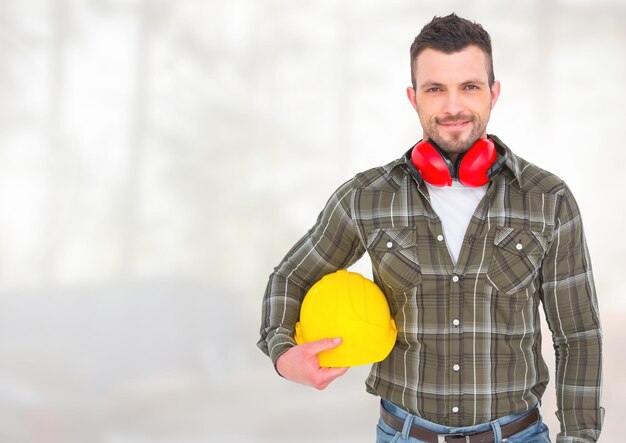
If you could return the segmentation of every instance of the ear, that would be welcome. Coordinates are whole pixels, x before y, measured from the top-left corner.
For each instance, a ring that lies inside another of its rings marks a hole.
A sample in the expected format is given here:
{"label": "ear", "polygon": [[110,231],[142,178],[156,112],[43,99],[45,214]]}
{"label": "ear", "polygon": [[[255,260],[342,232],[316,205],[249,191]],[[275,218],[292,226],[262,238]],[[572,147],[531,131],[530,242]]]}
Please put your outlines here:
{"label": "ear", "polygon": [[494,108],[500,94],[501,90],[501,86],[499,81],[495,81],[491,88],[490,95],[491,93],[491,109],[493,109]]}
{"label": "ear", "polygon": [[417,112],[416,94],[415,90],[410,86],[406,89],[407,96],[413,107]]}

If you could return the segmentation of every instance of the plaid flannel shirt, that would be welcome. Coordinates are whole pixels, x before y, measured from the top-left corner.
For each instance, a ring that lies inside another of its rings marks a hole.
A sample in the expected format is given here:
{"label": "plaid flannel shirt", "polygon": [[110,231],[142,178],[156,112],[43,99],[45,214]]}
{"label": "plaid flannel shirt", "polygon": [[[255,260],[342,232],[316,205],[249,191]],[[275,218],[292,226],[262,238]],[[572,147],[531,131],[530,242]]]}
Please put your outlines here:
{"label": "plaid flannel shirt", "polygon": [[553,338],[556,360],[557,415],[562,426],[556,442],[596,442],[601,430],[604,409],[600,407],[601,379],[601,329],[592,272],[579,210],[570,190],[562,180],[513,154],[499,139],[491,136],[499,147],[507,153],[504,167],[493,179],[470,222],[457,263],[453,263],[446,246],[441,220],[430,205],[427,189],[421,177],[410,174],[405,156],[384,166],[365,171],[342,185],[331,197],[310,231],[292,248],[270,276],[263,303],[261,335],[258,345],[274,361],[294,344],[293,336],[302,300],[309,288],[326,274],[348,267],[367,252],[371,258],[374,279],[386,295],[398,329],[397,342],[388,358],[372,366],[366,385],[368,391],[432,422],[454,427],[469,426],[532,408],[538,404],[550,377],[542,356],[539,308],[541,303]]}

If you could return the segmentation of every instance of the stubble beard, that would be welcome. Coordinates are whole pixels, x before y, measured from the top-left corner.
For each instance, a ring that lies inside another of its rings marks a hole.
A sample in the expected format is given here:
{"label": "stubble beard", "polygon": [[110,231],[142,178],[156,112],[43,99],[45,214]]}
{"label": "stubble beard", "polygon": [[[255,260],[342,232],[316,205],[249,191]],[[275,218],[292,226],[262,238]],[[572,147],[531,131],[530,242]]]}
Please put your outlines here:
{"label": "stubble beard", "polygon": [[[453,160],[460,154],[468,150],[482,135],[486,129],[486,125],[475,115],[458,115],[453,117],[443,118],[433,117],[423,129],[427,138],[435,142],[439,148],[447,154]],[[465,137],[461,134],[447,134],[448,138],[444,138],[439,129],[441,124],[447,124],[456,122],[458,121],[469,121],[472,126],[472,129],[469,135]]]}

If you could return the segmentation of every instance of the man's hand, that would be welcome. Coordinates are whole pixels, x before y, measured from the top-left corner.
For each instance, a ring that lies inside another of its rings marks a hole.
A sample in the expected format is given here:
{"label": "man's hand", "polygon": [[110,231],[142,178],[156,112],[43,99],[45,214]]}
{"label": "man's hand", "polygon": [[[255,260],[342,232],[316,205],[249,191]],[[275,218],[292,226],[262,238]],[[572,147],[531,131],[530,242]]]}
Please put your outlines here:
{"label": "man's hand", "polygon": [[325,350],[331,349],[335,348],[341,344],[341,338],[328,338],[296,346],[290,349],[278,358],[276,362],[276,369],[286,379],[322,390],[326,388],[332,381],[346,373],[349,368],[332,368],[320,367],[317,354]]}

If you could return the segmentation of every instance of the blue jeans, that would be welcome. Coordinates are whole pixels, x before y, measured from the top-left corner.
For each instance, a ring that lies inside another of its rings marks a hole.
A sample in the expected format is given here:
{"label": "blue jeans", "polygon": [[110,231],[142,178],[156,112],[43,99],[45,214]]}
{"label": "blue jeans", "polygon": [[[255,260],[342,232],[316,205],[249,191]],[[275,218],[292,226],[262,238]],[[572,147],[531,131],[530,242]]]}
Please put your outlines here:
{"label": "blue jeans", "polygon": [[376,443],[425,443],[409,436],[410,425],[413,424],[420,426],[441,435],[452,434],[469,434],[482,432],[492,429],[495,443],[550,443],[549,431],[546,425],[540,420],[522,431],[506,439],[502,439],[501,426],[511,422],[524,416],[527,412],[519,413],[500,418],[500,419],[473,426],[454,428],[436,424],[410,414],[389,402],[382,400],[381,404],[388,412],[405,421],[403,432],[396,431],[385,423],[381,418],[378,423],[377,430],[377,438]]}

